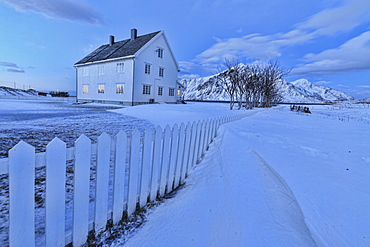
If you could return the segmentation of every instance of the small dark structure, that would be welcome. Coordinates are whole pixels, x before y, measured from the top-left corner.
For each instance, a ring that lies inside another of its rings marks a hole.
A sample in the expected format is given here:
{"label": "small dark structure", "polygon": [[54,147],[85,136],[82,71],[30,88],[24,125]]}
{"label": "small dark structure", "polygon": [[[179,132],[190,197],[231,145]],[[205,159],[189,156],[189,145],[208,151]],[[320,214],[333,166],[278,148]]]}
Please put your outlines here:
{"label": "small dark structure", "polygon": [[290,108],[291,111],[294,111],[307,113],[311,114],[309,107],[305,107],[301,106],[291,105]]}

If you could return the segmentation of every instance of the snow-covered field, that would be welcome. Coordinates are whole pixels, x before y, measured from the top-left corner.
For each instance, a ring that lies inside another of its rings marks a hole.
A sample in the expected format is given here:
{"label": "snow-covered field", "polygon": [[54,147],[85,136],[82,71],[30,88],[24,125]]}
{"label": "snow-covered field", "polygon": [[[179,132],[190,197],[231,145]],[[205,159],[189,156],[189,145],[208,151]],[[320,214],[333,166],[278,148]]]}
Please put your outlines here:
{"label": "snow-covered field", "polygon": [[[144,224],[125,242],[127,237],[115,240],[111,246],[209,246],[370,246],[370,173],[370,105],[334,105],[330,106],[310,106],[311,114],[291,112],[288,106],[280,106],[270,109],[255,109],[249,111],[249,116],[222,126],[201,163],[197,165],[186,180],[185,187],[178,191],[176,196],[149,210]],[[136,126],[142,127],[171,124],[241,113],[238,111],[228,111],[228,104],[204,103],[191,103],[184,105],[148,105],[111,110],[93,105],[83,108],[66,103],[33,102],[0,100],[0,136],[2,154],[12,146],[13,142],[6,143],[7,139],[22,139],[26,137],[42,151],[47,142],[56,135],[71,145],[78,135],[85,132],[91,139],[106,131],[113,136],[121,128],[130,130]],[[8,207],[0,199],[1,211]]]}
{"label": "snow-covered field", "polygon": [[[186,187],[178,192],[175,198],[167,201],[148,214],[146,223],[123,246],[323,246],[370,246],[370,143],[370,105],[335,105],[333,106],[310,106],[311,114],[291,112],[288,106],[279,106],[272,109],[257,109],[250,111],[251,115],[239,121],[226,124],[219,130],[219,135],[206,154],[205,158],[192,172],[186,181]],[[139,116],[157,124],[165,124],[168,120],[175,121],[171,116],[166,114],[159,119],[160,107],[157,116],[145,115]],[[193,104],[195,116],[204,112],[200,105]],[[120,239],[114,244],[120,247]],[[131,114],[137,116],[132,108]],[[177,110],[181,112],[180,105]]]}

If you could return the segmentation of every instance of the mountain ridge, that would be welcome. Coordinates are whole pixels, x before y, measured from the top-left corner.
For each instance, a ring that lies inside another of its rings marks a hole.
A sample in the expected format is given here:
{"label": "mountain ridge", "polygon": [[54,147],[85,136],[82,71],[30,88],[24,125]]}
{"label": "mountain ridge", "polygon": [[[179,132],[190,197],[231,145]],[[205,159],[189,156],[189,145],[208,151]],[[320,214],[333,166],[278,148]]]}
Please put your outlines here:
{"label": "mountain ridge", "polygon": [[[326,102],[349,101],[355,100],[354,98],[338,90],[328,87],[314,85],[314,84],[306,79],[300,79],[292,82],[290,82],[283,80],[277,83],[282,98],[281,102],[286,103],[319,103]],[[207,77],[179,81],[185,86],[184,95],[184,100],[203,100],[226,101],[230,100],[228,94],[222,88],[215,86],[211,86],[215,76],[209,76]]]}

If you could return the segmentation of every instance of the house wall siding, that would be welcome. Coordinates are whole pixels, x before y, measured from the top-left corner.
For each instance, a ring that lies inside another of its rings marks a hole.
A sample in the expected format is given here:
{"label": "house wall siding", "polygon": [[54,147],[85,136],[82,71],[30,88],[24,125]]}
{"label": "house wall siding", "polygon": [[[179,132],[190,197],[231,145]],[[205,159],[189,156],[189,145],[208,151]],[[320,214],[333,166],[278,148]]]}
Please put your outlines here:
{"label": "house wall siding", "polygon": [[[128,102],[132,102],[132,89],[133,59],[123,59],[117,60],[91,64],[77,67],[77,78],[78,84],[77,93],[77,97],[79,101],[107,101]],[[116,94],[116,84],[120,84],[124,84],[124,94]],[[124,71],[120,73],[117,73],[117,63],[121,63],[124,62]],[[98,93],[98,84],[104,84],[104,93]],[[104,74],[99,76],[98,70],[98,66],[104,66]],[[83,69],[87,66],[89,67],[89,72],[88,76],[83,76]],[[83,93],[83,85],[88,85],[89,88],[88,93]]]}
{"label": "house wall siding", "polygon": [[[174,58],[171,52],[168,44],[163,34],[161,35],[151,43],[140,51],[135,61],[135,78],[136,84],[134,89],[135,95],[134,102],[149,102],[150,99],[154,99],[155,102],[159,102],[176,103],[176,96],[169,96],[169,88],[176,88],[176,82],[178,75],[178,69]],[[151,94],[147,95],[143,94],[142,89],[144,84],[151,85]],[[147,63],[151,64],[151,74],[145,74],[145,64]],[[163,49],[163,58],[158,57],[156,50],[159,48]],[[159,86],[163,87],[163,95],[158,95],[158,88]],[[159,68],[164,68],[164,73],[163,77],[159,76]]]}

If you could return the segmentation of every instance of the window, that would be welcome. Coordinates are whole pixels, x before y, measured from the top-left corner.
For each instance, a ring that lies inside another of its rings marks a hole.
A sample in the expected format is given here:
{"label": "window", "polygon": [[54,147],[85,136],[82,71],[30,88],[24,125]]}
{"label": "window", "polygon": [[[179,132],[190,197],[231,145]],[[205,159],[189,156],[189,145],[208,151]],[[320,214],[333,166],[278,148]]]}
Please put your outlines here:
{"label": "window", "polygon": [[83,84],[83,93],[86,93],[87,94],[89,90],[89,85],[85,84],[84,86]]}
{"label": "window", "polygon": [[180,96],[181,94],[181,90],[179,88],[177,91],[177,95]]}
{"label": "window", "polygon": [[104,75],[105,71],[105,69],[104,65],[99,65],[98,68],[98,75]]}
{"label": "window", "polygon": [[164,68],[161,68],[160,66],[159,71],[159,77],[164,77]]}
{"label": "window", "polygon": [[124,63],[122,62],[118,63],[117,63],[116,67],[116,71],[117,73],[121,73],[124,72]]}
{"label": "window", "polygon": [[151,65],[146,63],[145,66],[145,74],[150,74]]}
{"label": "window", "polygon": [[149,85],[143,85],[143,94],[150,95],[151,93],[151,86]]}
{"label": "window", "polygon": [[156,51],[159,58],[163,58],[163,49],[161,48],[157,48],[157,50]]}
{"label": "window", "polygon": [[175,89],[173,88],[169,88],[169,96],[174,96],[174,93]]}
{"label": "window", "polygon": [[83,67],[82,71],[83,69],[83,76],[88,76],[89,74],[89,67]]}
{"label": "window", "polygon": [[158,95],[163,95],[163,87],[158,87]]}
{"label": "window", "polygon": [[105,89],[105,84],[98,84],[98,93],[104,93]]}
{"label": "window", "polygon": [[124,84],[116,84],[116,94],[124,94]]}

